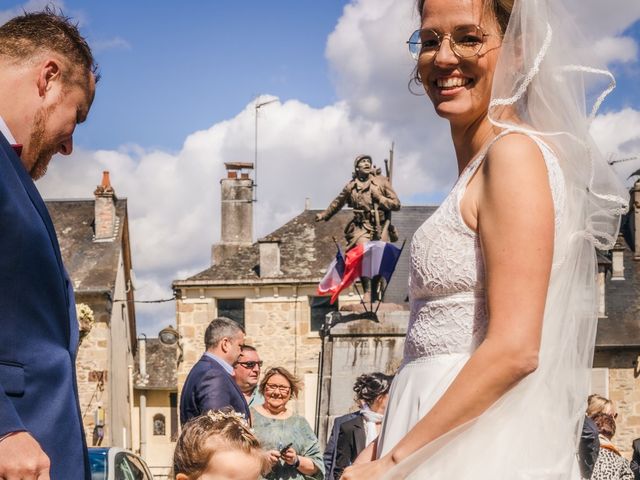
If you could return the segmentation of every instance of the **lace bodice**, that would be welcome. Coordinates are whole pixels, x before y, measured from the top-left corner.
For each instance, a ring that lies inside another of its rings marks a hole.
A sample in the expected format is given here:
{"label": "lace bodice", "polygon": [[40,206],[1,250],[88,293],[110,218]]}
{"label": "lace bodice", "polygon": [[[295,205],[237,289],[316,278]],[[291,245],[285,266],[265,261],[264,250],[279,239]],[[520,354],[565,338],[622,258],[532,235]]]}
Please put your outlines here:
{"label": "lace bodice", "polygon": [[[415,233],[410,246],[410,270],[409,283],[410,317],[404,348],[404,363],[442,354],[471,353],[486,336],[487,320],[484,281],[484,265],[478,235],[464,223],[459,206],[467,184],[485,157],[486,149],[465,168],[449,194],[438,208]],[[547,167],[555,211],[556,231],[563,210],[565,190],[563,176],[555,154],[541,141],[533,137],[542,151]]]}

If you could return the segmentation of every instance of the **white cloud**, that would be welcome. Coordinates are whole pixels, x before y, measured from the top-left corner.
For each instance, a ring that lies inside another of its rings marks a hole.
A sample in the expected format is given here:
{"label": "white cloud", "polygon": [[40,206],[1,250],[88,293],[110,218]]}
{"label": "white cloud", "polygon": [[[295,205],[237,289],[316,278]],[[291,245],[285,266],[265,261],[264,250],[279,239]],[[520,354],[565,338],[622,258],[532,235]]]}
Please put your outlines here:
{"label": "white cloud", "polygon": [[91,43],[92,50],[95,52],[101,52],[109,50],[119,49],[130,50],[131,46],[128,41],[120,37],[113,37],[115,38],[100,40],[93,40]]}
{"label": "white cloud", "polygon": [[615,164],[615,168],[623,178],[640,168],[640,111],[628,107],[620,111],[597,116],[591,127],[591,132],[602,152],[610,160],[628,159]]}
{"label": "white cloud", "polygon": [[602,63],[607,64],[614,62],[619,62],[626,63],[638,60],[638,45],[634,39],[630,37],[605,37],[596,42],[593,49],[594,54]]}

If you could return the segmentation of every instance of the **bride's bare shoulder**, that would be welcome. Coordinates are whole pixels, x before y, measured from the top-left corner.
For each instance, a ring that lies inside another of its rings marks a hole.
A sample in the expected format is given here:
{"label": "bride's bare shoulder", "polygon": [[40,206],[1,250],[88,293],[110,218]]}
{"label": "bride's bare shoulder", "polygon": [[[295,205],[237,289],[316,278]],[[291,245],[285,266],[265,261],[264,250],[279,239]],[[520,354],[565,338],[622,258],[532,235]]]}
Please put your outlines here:
{"label": "bride's bare shoulder", "polygon": [[528,195],[536,192],[530,192],[536,187],[540,187],[537,191],[545,195],[548,190],[548,175],[547,168],[543,154],[539,145],[533,138],[525,134],[515,132],[504,135],[496,140],[488,150],[483,166],[483,174],[485,185],[498,190],[510,190],[518,185],[523,192],[528,191]]}

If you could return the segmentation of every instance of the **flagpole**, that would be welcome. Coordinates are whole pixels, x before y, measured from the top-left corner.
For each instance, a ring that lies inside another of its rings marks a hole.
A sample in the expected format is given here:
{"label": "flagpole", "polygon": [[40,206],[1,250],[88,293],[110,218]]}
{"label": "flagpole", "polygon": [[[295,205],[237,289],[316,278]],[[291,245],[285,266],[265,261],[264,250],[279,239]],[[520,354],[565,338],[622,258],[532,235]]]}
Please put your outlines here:
{"label": "flagpole", "polygon": [[[406,238],[405,238],[400,249],[400,252],[394,264],[393,271],[395,271],[395,269],[400,258],[406,242]],[[384,282],[386,283],[384,288],[381,294],[381,299],[384,298],[384,295],[388,287],[388,282]],[[380,306],[381,300],[379,300],[377,306],[375,310],[374,315],[376,315],[378,310]]]}
{"label": "flagpole", "polygon": [[[372,310],[367,310],[366,305],[366,304],[362,295],[361,295],[356,283],[354,281],[353,285],[360,299],[360,303],[364,306],[365,311],[371,311]],[[332,240],[333,240],[339,252],[341,253],[340,246],[335,236],[332,236]],[[345,253],[345,261],[346,259],[346,251]]]}

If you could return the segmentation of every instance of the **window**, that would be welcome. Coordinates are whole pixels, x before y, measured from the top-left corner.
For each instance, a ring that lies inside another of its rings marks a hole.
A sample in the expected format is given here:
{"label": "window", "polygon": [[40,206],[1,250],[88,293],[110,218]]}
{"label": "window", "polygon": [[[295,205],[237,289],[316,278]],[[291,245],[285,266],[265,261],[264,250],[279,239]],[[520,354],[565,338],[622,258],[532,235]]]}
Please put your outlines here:
{"label": "window", "polygon": [[165,434],[165,416],[161,414],[156,414],[153,418],[153,435],[160,436],[164,436]]}
{"label": "window", "polygon": [[330,303],[331,296],[316,296],[314,297],[309,297],[311,314],[310,329],[312,331],[319,331],[325,321],[326,315],[331,312],[338,311],[338,300],[332,306]]}
{"label": "window", "polygon": [[217,302],[218,317],[225,317],[229,318],[244,327],[244,322],[245,310],[244,299],[218,299]]}

